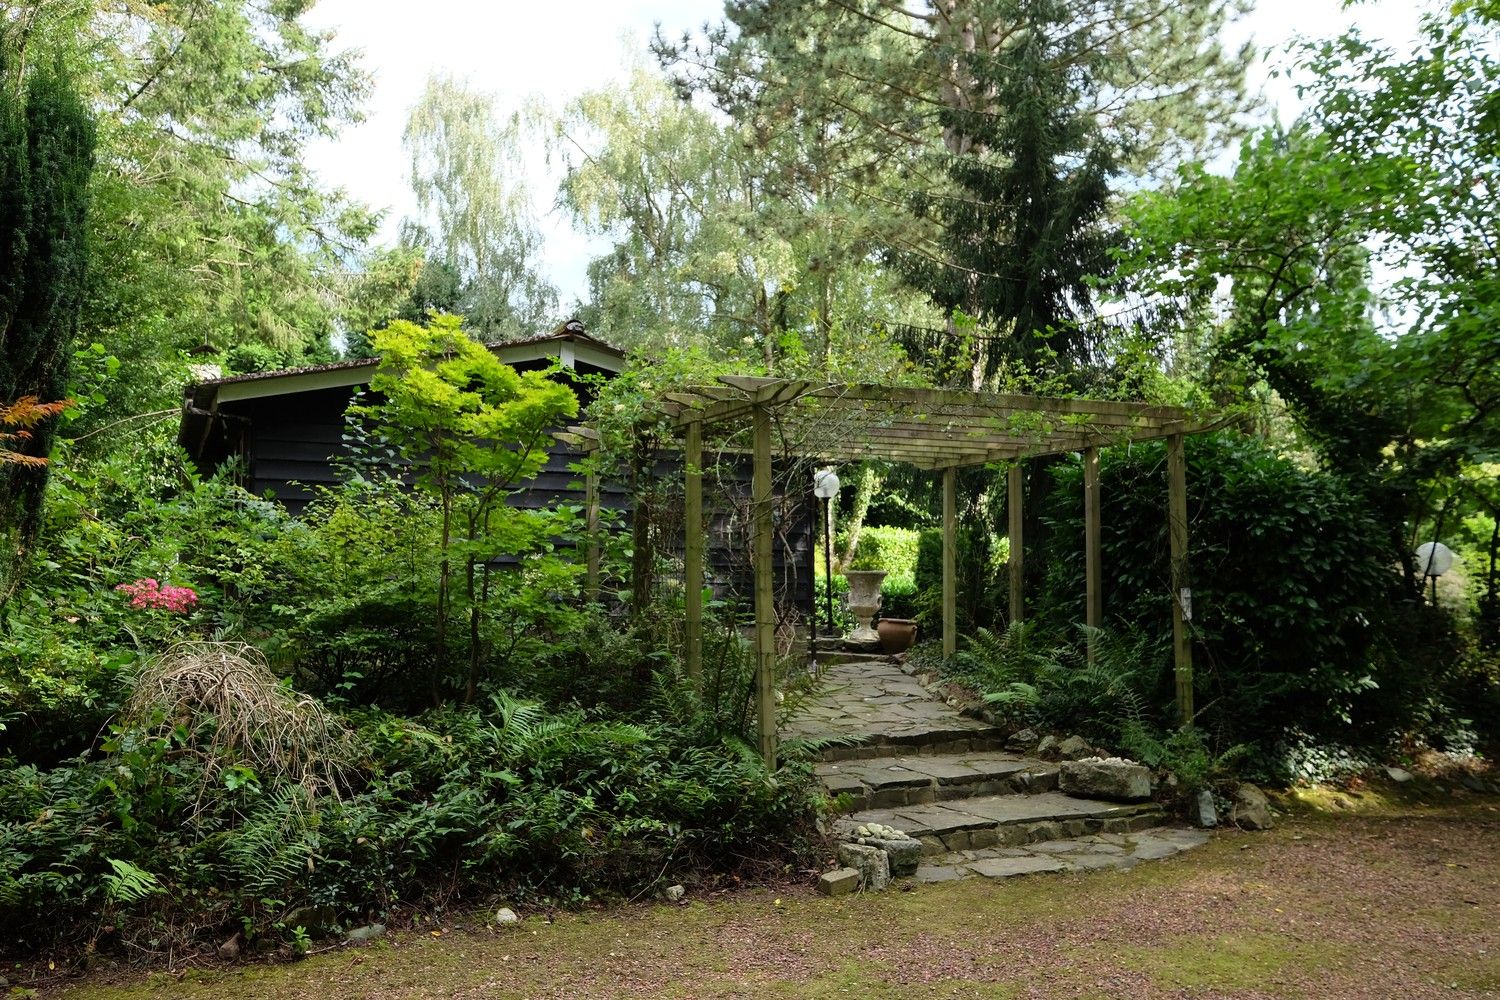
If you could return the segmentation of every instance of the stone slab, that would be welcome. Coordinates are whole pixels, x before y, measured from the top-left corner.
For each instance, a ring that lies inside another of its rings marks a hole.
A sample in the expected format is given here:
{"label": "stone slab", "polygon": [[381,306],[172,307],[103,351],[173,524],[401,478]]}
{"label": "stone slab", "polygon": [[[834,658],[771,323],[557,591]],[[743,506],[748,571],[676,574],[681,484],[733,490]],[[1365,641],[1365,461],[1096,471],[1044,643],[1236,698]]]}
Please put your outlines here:
{"label": "stone slab", "polygon": [[1018,875],[1060,871],[1067,869],[1067,863],[1059,859],[1045,856],[1029,856],[1031,857],[997,858],[969,863],[966,867],[976,874],[989,878],[1003,878]]}

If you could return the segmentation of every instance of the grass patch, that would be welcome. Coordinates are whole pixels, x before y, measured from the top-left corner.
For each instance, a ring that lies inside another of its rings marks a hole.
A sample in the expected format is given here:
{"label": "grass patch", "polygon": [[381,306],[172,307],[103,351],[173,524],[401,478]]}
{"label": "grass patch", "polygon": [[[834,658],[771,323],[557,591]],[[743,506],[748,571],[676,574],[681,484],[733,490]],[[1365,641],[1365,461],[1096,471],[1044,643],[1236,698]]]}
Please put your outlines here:
{"label": "grass patch", "polygon": [[[1186,936],[1155,947],[1125,948],[1119,952],[1121,964],[1149,976],[1155,984],[1164,988],[1234,991],[1265,987],[1291,974],[1297,978],[1357,962],[1356,950],[1345,946],[1296,939],[1276,933],[1252,932],[1219,936]],[[1287,993],[1288,985],[1277,985],[1277,995],[1303,995],[1301,991]]]}

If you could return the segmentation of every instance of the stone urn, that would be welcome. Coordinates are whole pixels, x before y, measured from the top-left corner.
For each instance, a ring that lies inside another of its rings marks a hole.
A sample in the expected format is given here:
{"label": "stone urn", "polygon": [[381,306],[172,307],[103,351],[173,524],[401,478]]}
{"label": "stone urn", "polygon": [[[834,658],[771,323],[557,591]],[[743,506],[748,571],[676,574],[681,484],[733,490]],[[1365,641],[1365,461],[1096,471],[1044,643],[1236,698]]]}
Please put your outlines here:
{"label": "stone urn", "polygon": [[888,654],[895,654],[907,651],[915,644],[918,624],[915,620],[882,617],[876,624],[876,629],[880,639],[882,651]]}
{"label": "stone urn", "polygon": [[888,572],[884,570],[851,570],[844,573],[849,583],[848,604],[855,621],[855,629],[845,638],[849,644],[859,647],[875,648],[880,643],[880,636],[871,625],[871,621],[879,609],[881,598],[881,585]]}

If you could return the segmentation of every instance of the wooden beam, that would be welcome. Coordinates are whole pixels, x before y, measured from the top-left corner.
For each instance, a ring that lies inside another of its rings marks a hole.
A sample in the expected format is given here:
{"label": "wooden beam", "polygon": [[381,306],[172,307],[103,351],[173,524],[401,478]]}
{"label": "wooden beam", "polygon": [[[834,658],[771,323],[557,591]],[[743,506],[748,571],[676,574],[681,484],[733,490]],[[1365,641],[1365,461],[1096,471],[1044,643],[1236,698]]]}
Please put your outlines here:
{"label": "wooden beam", "polygon": [[755,618],[756,696],[759,748],[767,769],[774,770],[776,763],[776,737],[775,671],[776,667],[773,561],[773,489],[771,443],[771,415],[768,406],[756,406],[753,412],[754,445],[752,487],[754,602]]}
{"label": "wooden beam", "polygon": [[956,601],[957,597],[956,554],[956,469],[948,468],[943,471],[943,539],[942,562],[942,620],[944,657],[952,657],[956,651]]}
{"label": "wooden beam", "polygon": [[[1086,587],[1086,624],[1092,629],[1102,628],[1103,602],[1100,543],[1101,525],[1099,472],[1099,454],[1097,448],[1086,448],[1083,453],[1085,543]],[[1088,658],[1092,663],[1096,653],[1094,636],[1091,632],[1088,639]]]}
{"label": "wooden beam", "polygon": [[600,506],[597,474],[590,470],[585,477],[586,548],[585,553],[585,596],[588,601],[594,601],[598,599],[600,580],[600,544],[598,534],[599,530]]}
{"label": "wooden beam", "polygon": [[685,670],[695,689],[701,689],[702,663],[702,628],[704,527],[702,512],[702,424],[695,422],[687,425],[685,439],[684,551],[685,629]]}
{"label": "wooden beam", "polygon": [[1021,465],[1017,463],[1007,470],[1007,503],[1009,558],[1008,562],[1009,576],[1009,619],[1012,624],[1020,622],[1024,619],[1024,598],[1023,531],[1022,508],[1023,486]]}
{"label": "wooden beam", "polygon": [[1192,598],[1188,568],[1188,533],[1186,475],[1183,436],[1174,435],[1168,438],[1169,520],[1174,666],[1177,714],[1179,722],[1184,727],[1192,724],[1195,715],[1191,640],[1188,629],[1192,614]]}
{"label": "wooden beam", "polygon": [[855,385],[834,385],[812,391],[810,395],[819,398],[836,398],[888,404],[915,412],[917,408],[910,405],[963,407],[992,414],[1004,412],[1086,415],[1100,418],[1117,417],[1150,421],[1188,420],[1190,412],[1181,407],[1132,402],[992,393],[978,393],[965,390],[903,388]]}

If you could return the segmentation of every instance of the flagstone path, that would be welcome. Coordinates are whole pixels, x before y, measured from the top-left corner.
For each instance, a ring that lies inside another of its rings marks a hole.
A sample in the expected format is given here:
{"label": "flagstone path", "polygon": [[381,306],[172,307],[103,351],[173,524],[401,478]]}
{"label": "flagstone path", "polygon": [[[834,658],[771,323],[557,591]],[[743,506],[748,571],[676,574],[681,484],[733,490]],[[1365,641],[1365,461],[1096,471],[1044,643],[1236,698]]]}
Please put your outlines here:
{"label": "flagstone path", "polygon": [[1002,731],[961,713],[891,657],[844,655],[824,670],[817,690],[796,706],[780,727],[784,739],[826,742],[815,770],[830,795],[848,814],[833,822],[835,836],[852,839],[856,827],[873,823],[893,827],[922,842],[924,858],[914,877],[924,883],[975,876],[997,878],[1042,872],[1127,869],[1143,861],[1163,859],[1207,842],[1207,832],[1163,825],[1164,816],[1157,803],[1116,803],[1069,796],[1057,791],[1059,765],[1005,751]]}

